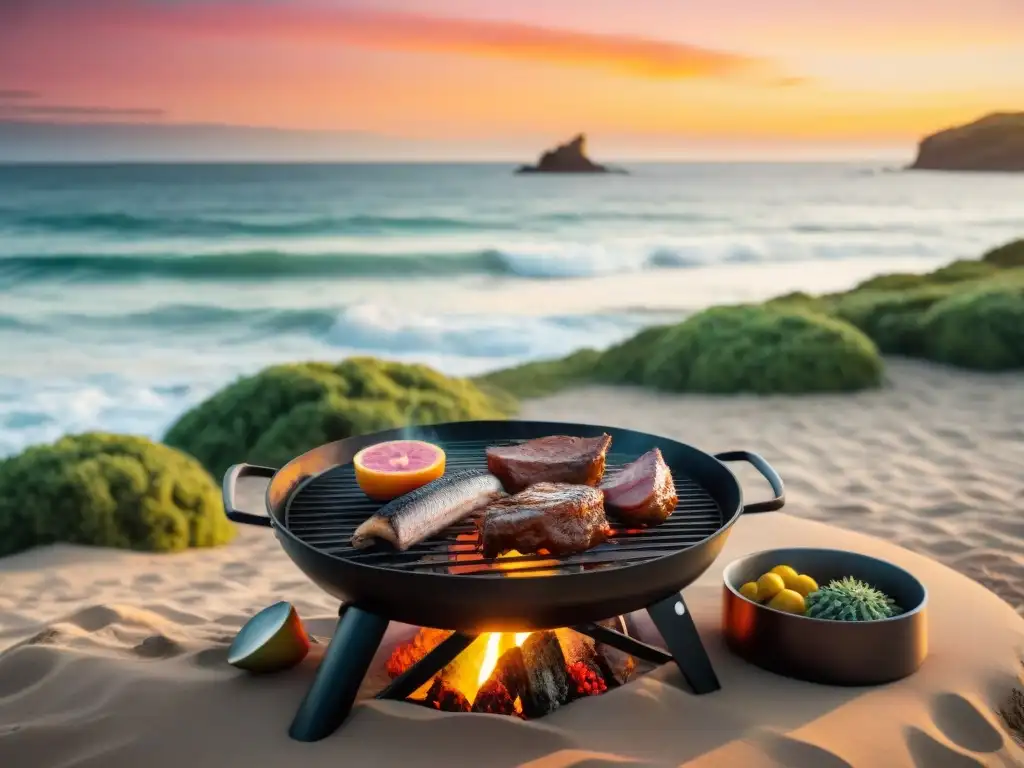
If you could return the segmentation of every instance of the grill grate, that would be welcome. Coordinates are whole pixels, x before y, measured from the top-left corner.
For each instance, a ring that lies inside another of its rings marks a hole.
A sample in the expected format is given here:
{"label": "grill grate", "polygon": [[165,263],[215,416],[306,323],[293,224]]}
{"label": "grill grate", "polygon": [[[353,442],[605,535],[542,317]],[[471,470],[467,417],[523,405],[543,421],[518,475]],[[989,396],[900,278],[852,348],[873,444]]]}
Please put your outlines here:
{"label": "grill grate", "polygon": [[[606,542],[585,552],[558,558],[548,555],[509,555],[487,560],[479,553],[477,527],[469,519],[401,553],[384,544],[361,550],[349,545],[355,528],[382,506],[366,497],[356,483],[353,466],[349,463],[332,469],[301,484],[288,501],[285,514],[286,526],[296,537],[323,552],[363,564],[399,570],[494,578],[569,573],[641,563],[691,547],[717,532],[724,522],[717,503],[701,486],[671,466],[679,500],[675,512],[660,526],[641,530],[618,527],[610,520],[614,532]],[[485,449],[491,446],[516,444],[521,440],[444,442],[447,471],[486,468]],[[606,476],[613,476],[623,465],[637,459],[637,455],[608,452]]]}

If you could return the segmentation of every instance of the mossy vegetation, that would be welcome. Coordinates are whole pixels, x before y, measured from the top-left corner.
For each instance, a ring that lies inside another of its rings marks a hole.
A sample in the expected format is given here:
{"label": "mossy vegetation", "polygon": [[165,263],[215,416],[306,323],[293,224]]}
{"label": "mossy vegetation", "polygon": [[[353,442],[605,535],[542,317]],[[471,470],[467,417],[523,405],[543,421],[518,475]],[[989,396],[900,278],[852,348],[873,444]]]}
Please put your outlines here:
{"label": "mossy vegetation", "polygon": [[848,323],[783,304],[779,306],[731,306],[708,309],[678,324],[647,329],[602,353],[590,350],[562,359],[529,364],[487,375],[481,380],[522,397],[546,394],[571,385],[588,382],[642,385],[665,391],[715,393],[794,393],[851,391],[876,386],[881,382],[882,362],[872,341]]}
{"label": "mossy vegetation", "polygon": [[[867,281],[851,291],[828,298],[824,311],[852,323],[873,339],[883,353],[904,355],[977,370],[998,371],[1024,368],[1024,275],[1024,239],[989,252],[979,261],[960,260],[927,274],[916,276],[916,282],[908,282],[903,275],[889,275]],[[904,284],[904,288],[892,288],[895,283]]]}
{"label": "mossy vegetation", "polygon": [[175,449],[135,436],[89,433],[65,437],[52,444],[31,447],[0,462],[0,557],[35,546],[61,542],[160,552],[180,551],[189,547],[214,546],[228,542],[234,535],[234,526],[224,517],[219,486],[195,459]]}
{"label": "mossy vegetation", "polygon": [[254,375],[237,380],[184,414],[166,433],[165,442],[195,456],[215,477],[220,477],[230,465],[243,461],[277,467],[316,445],[347,437],[400,426],[448,421],[503,418],[515,411],[515,400],[503,390],[485,391],[469,380],[447,377],[428,367],[366,358],[351,358],[336,364],[315,362],[272,366]]}
{"label": "mossy vegetation", "polygon": [[1024,268],[1024,237],[990,250],[981,256],[981,261],[1001,269]]}
{"label": "mossy vegetation", "polygon": [[593,372],[601,356],[600,352],[590,349],[583,349],[565,358],[532,362],[501,370],[478,377],[476,381],[484,391],[491,392],[497,391],[514,393],[517,398],[539,397],[559,391],[575,384],[584,384],[593,381]]}
{"label": "mossy vegetation", "polygon": [[722,394],[747,393],[769,394],[854,391],[874,387],[881,383],[882,362],[877,349],[870,339],[849,324],[827,317],[793,309],[749,306],[711,308],[666,331],[652,351],[644,366],[642,383],[660,390]]}
{"label": "mossy vegetation", "polygon": [[921,344],[926,358],[953,365],[980,370],[998,371],[1024,368],[1024,284],[994,284],[955,294],[931,306],[923,315],[920,322]]}
{"label": "mossy vegetation", "polygon": [[922,285],[905,291],[868,290],[854,291],[834,301],[832,308],[833,315],[855,326],[872,339],[883,353],[916,356],[923,354],[923,330],[921,324],[923,313],[936,303],[950,296],[955,290],[954,286],[940,285]]}
{"label": "mossy vegetation", "polygon": [[582,382],[641,385],[672,391],[786,393],[854,390],[876,385],[882,374],[877,352],[915,357],[967,368],[990,371],[1024,369],[1024,242],[1024,238],[991,250],[977,260],[959,260],[926,274],[891,274],[874,277],[845,292],[817,296],[796,292],[776,297],[759,306],[718,307],[700,313],[676,325],[651,327],[604,351],[585,350],[567,358],[534,363],[488,374],[479,380],[525,398],[548,393]]}

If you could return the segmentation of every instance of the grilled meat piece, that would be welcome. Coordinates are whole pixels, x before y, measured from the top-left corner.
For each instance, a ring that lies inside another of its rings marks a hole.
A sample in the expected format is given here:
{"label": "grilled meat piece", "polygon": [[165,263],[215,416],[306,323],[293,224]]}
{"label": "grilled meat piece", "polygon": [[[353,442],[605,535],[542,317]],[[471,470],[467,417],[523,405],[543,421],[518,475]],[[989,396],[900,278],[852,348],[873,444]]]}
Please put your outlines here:
{"label": "grilled meat piece", "polygon": [[654,448],[603,481],[600,486],[603,492],[606,509],[612,517],[630,526],[654,526],[663,522],[673,513],[678,500],[671,473],[658,448]]}
{"label": "grilled meat piece", "polygon": [[531,485],[542,482],[569,483],[596,486],[603,478],[607,451],[611,443],[611,436],[604,434],[598,437],[586,438],[557,435],[535,439],[514,446],[492,447],[486,449],[488,470],[501,480],[508,493],[517,493]]}
{"label": "grilled meat piece", "polygon": [[602,491],[586,485],[543,482],[533,485],[516,495],[500,499],[490,504],[483,512],[480,524],[483,556],[491,558],[512,550],[525,554],[539,553],[542,549],[553,555],[564,555],[587,550],[605,541],[611,532],[604,514]]}

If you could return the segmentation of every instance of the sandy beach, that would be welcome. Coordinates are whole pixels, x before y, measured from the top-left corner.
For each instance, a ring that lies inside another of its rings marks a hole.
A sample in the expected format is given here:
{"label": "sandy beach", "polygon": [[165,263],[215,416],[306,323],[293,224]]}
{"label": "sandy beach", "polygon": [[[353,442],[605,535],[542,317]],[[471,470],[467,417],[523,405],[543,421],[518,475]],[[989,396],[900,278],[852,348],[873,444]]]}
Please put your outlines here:
{"label": "sandy beach", "polygon": [[[449,715],[398,702],[367,702],[332,737],[311,745],[289,741],[286,728],[315,671],[319,648],[296,670],[254,679],[225,664],[226,647],[247,617],[276,600],[291,600],[313,634],[326,639],[332,633],[338,606],[295,569],[268,531],[245,528],[230,546],[178,555],[153,555],[58,545],[0,559],[0,765],[22,768],[133,768],[137,766],[365,765],[614,766],[914,766],[1014,766],[1024,756],[996,715],[1019,671],[1024,644],[1024,375],[976,375],[917,363],[889,361],[887,388],[851,396],[783,398],[670,397],[637,390],[584,389],[526,403],[522,418],[594,421],[665,434],[708,450],[749,449],[766,455],[787,482],[787,511],[741,519],[720,558],[685,594],[721,680],[723,690],[700,698],[687,693],[677,670],[665,667],[603,696],[580,701],[531,723],[490,715]],[[727,652],[718,633],[722,569],[732,559],[760,548],[804,545],[841,547],[888,559],[915,573],[930,590],[930,657],[917,675],[895,684],[869,689],[837,689],[787,680],[746,665]],[[398,624],[390,629],[364,694],[384,685],[383,656],[413,631]],[[740,469],[748,501],[768,491],[761,479]]]}

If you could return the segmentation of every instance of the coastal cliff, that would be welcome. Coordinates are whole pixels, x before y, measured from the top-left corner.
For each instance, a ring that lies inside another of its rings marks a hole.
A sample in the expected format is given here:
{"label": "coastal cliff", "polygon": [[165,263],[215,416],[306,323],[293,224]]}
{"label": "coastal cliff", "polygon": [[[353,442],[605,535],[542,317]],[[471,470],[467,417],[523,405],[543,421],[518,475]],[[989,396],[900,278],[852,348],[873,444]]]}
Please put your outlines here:
{"label": "coastal cliff", "polygon": [[594,173],[625,172],[593,162],[586,154],[586,139],[584,134],[579,134],[572,140],[553,149],[544,152],[536,165],[523,165],[517,169],[516,173]]}
{"label": "coastal cliff", "polygon": [[1024,172],[1024,112],[1012,113],[994,113],[968,124],[947,129],[928,136],[920,142],[917,157],[909,169],[961,171],[1009,171]]}

